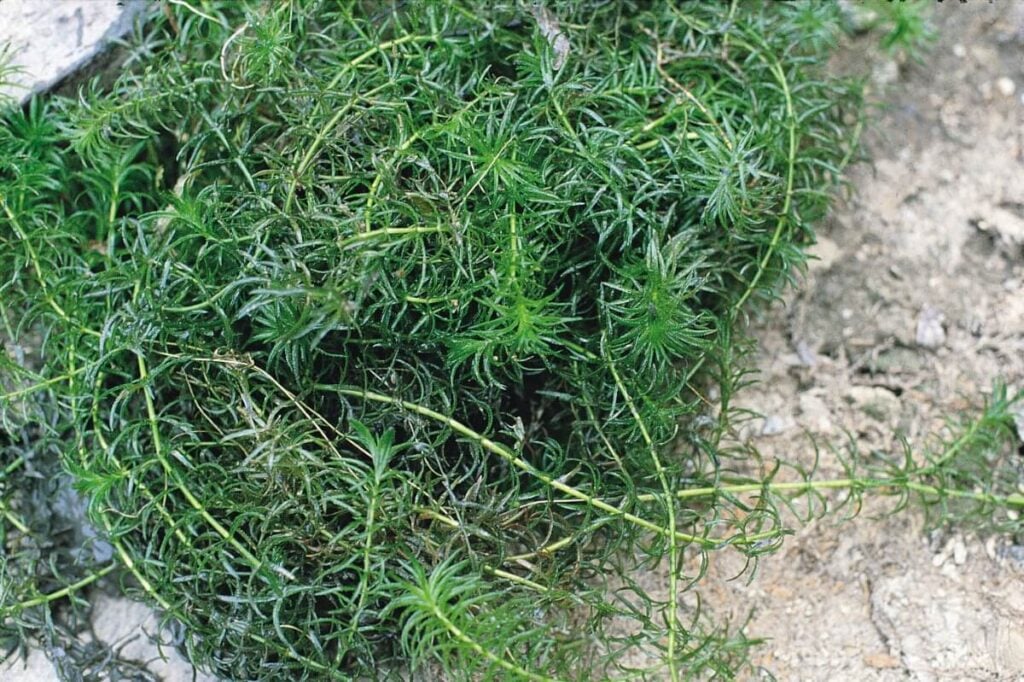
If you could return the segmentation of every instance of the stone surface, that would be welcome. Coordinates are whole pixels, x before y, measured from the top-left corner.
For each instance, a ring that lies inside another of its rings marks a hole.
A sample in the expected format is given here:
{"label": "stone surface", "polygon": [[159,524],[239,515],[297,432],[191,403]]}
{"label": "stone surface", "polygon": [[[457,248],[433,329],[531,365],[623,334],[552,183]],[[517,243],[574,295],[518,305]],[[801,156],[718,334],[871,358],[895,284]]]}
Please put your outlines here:
{"label": "stone surface", "polygon": [[122,36],[130,30],[133,18],[146,7],[142,0],[0,0],[0,46],[8,45],[10,64],[18,69],[11,79],[13,83],[0,85],[0,96],[9,96],[21,101],[56,84],[62,79],[88,63],[108,46],[110,41]]}
{"label": "stone surface", "polygon": [[[163,682],[217,682],[217,678],[194,669],[173,647],[158,645],[156,640],[167,636],[166,632],[162,632],[156,614],[145,605],[120,597],[112,597],[101,593],[92,595],[94,609],[93,626],[95,636],[101,641],[115,648],[123,659],[143,663],[148,672]],[[17,656],[0,664],[0,679],[4,682],[58,682],[60,678],[51,663],[40,648],[32,648],[26,657]]]}

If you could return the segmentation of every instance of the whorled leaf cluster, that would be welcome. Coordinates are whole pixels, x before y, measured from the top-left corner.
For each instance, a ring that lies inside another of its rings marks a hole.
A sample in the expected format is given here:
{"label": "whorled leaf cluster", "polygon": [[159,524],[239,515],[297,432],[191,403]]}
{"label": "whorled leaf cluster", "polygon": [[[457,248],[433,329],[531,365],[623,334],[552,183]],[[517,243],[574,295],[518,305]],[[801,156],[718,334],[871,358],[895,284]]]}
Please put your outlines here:
{"label": "whorled leaf cluster", "polygon": [[[115,571],[125,588],[161,609],[194,662],[230,679],[321,679],[442,669],[454,679],[593,679],[622,676],[636,663],[624,652],[660,650],[657,667],[632,673],[656,679],[734,670],[746,644],[679,606],[701,552],[730,545],[753,556],[772,549],[784,530],[771,503],[747,509],[726,491],[722,504],[679,492],[719,485],[717,448],[745,346],[735,326],[748,302],[769,297],[796,265],[855,141],[856,85],[823,76],[822,65],[836,30],[831,4],[624,2],[489,3],[464,0],[393,2],[197,2],[169,2],[130,43],[125,72],[109,90],[92,84],[78,96],[7,110],[0,130],[0,309],[9,348],[36,348],[33,360],[3,359],[4,466],[11,470],[56,450],[105,543],[76,565],[77,583],[19,560],[4,575],[5,631],[14,641],[38,626],[48,584],[84,587]],[[668,588],[660,597],[633,580],[636,566],[668,561]],[[704,388],[714,383],[719,412]]]}

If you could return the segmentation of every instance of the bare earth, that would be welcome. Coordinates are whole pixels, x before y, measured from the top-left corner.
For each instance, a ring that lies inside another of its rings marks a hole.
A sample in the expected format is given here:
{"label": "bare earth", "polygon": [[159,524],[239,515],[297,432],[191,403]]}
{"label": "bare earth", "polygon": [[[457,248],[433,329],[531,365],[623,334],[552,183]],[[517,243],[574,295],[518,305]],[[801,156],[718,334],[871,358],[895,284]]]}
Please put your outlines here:
{"label": "bare earth", "polygon": [[[892,447],[896,431],[918,446],[943,424],[943,416],[977,405],[996,379],[1021,387],[1024,380],[1024,3],[949,2],[935,6],[941,36],[922,64],[881,64],[875,76],[886,83],[888,106],[867,142],[875,166],[855,168],[850,177],[855,195],[821,228],[817,257],[802,287],[752,329],[761,344],[756,360],[761,382],[742,396],[744,405],[763,415],[745,433],[765,455],[810,463],[814,455],[804,430],[824,443],[841,444],[847,431],[863,450]],[[879,520],[866,517],[886,507],[878,503],[849,524],[830,519],[812,523],[786,542],[782,551],[763,561],[753,582],[726,581],[743,567],[734,557],[718,556],[703,594],[711,611],[740,623],[754,609],[748,635],[767,638],[755,661],[782,680],[1024,680],[1024,549],[1009,538],[976,537],[955,532],[924,534],[914,512]],[[841,473],[826,457],[821,476]],[[845,58],[857,58],[857,45]]]}

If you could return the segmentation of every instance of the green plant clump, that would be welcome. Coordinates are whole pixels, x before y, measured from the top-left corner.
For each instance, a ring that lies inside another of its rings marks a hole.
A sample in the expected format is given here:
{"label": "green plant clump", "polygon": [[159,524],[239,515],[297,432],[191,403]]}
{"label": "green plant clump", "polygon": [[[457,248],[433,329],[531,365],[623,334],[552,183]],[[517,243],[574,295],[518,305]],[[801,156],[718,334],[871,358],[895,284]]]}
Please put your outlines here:
{"label": "green plant clump", "polygon": [[[843,116],[857,113],[858,88],[821,73],[838,18],[829,3],[556,2],[550,5],[473,2],[171,2],[143,27],[115,84],[6,111],[0,130],[0,310],[9,349],[34,348],[28,360],[4,356],[2,397],[5,478],[59,455],[101,540],[60,565],[26,544],[41,521],[18,516],[31,506],[5,487],[4,632],[11,647],[82,608],[81,590],[108,575],[159,609],[193,662],[227,679],[319,679],[416,674],[466,679],[670,678],[735,671],[749,642],[681,605],[708,551],[728,547],[755,557],[774,548],[786,531],[769,494],[748,505],[740,495],[751,479],[724,479],[730,396],[743,381],[738,323],[750,303],[770,297],[796,266],[856,141]],[[667,586],[656,594],[635,579],[637,569],[667,565]],[[804,495],[814,486],[799,482],[779,494]]]}

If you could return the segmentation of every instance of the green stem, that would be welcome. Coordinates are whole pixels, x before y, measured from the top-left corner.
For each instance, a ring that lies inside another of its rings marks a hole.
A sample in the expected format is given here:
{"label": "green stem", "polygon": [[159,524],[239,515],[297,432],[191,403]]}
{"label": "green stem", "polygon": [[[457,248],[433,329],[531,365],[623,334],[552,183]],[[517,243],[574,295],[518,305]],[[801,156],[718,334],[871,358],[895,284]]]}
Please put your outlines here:
{"label": "green stem", "polygon": [[[781,87],[785,100],[788,123],[789,151],[788,150],[786,187],[783,204],[770,242],[758,264],[757,270],[743,293],[732,308],[732,317],[736,317],[746,301],[756,289],[767,270],[768,263],[776,252],[782,237],[788,224],[794,191],[797,139],[796,127],[797,122],[791,93],[786,75],[777,59],[768,60],[763,57]],[[761,55],[767,52],[767,47],[763,45],[764,50],[751,50]]]}
{"label": "green stem", "polygon": [[[123,543],[114,533],[114,529],[107,515],[102,513],[97,515],[105,535],[114,548],[121,563],[137,582],[142,590],[158,607],[188,628],[194,626],[190,614],[168,601],[156,588],[138,567]],[[348,678],[341,672],[300,654],[291,647],[281,645],[251,631],[248,635],[259,644],[272,648],[281,655],[298,661],[311,670],[316,671],[330,679],[343,680]],[[84,434],[77,423],[75,427],[78,457],[81,467],[88,469]],[[75,349],[72,345],[70,356],[71,360],[70,387],[73,392],[75,385]],[[175,532],[181,532],[176,527]]]}
{"label": "green stem", "polygon": [[[663,501],[667,515],[668,527],[674,532],[676,528],[675,505],[665,469],[662,463],[655,444],[631,396],[612,361],[606,360],[609,369],[619,391],[625,400],[647,446],[664,496]],[[674,682],[680,678],[676,665],[676,648],[679,624],[677,615],[678,603],[677,587],[678,551],[675,533],[668,534],[669,561],[668,586],[669,593],[667,618],[668,624],[667,659],[670,679]]]}
{"label": "green stem", "polygon": [[[677,500],[707,497],[715,497],[725,494],[738,494],[758,492],[778,493],[844,489],[870,490],[902,487],[919,493],[937,496],[972,500],[991,503],[1009,507],[1024,507],[1024,494],[1011,494],[1005,497],[984,493],[969,491],[944,489],[918,482],[887,479],[867,479],[842,478],[810,481],[755,483],[702,487],[675,491],[673,495]],[[650,503],[662,501],[663,495],[649,493],[637,495],[635,499],[642,503]]]}
{"label": "green stem", "polygon": [[353,244],[371,240],[376,238],[396,236],[400,236],[420,234],[429,234],[442,233],[446,231],[445,227],[439,225],[435,227],[406,227],[382,228],[359,233],[346,238],[338,242],[338,248],[343,249]]}
{"label": "green stem", "polygon": [[484,571],[495,576],[526,587],[535,591],[542,593],[547,593],[551,590],[536,582],[501,569],[494,568],[489,566],[484,566]]}
{"label": "green stem", "polygon": [[945,464],[956,457],[959,452],[975,435],[980,429],[982,425],[982,420],[974,420],[966,431],[948,448],[943,452],[942,456],[930,464],[922,470],[921,474],[924,475],[932,474]]}
{"label": "green stem", "polygon": [[493,653],[474,640],[445,615],[443,611],[431,600],[431,613],[441,622],[451,635],[468,646],[478,655],[483,657],[499,666],[503,669],[520,677],[536,682],[556,682],[556,679],[528,671]]}
{"label": "green stem", "polygon": [[6,617],[26,609],[50,603],[68,596],[95,582],[109,574],[117,568],[119,564],[113,563],[99,570],[74,583],[53,592],[37,596],[13,605],[3,607],[0,611],[0,616]]}
{"label": "green stem", "polygon": [[475,441],[486,450],[504,459],[517,468],[529,474],[548,486],[597,509],[661,536],[675,536],[678,541],[697,544],[704,547],[715,547],[719,545],[718,541],[665,528],[583,492],[550,475],[543,473],[531,464],[520,458],[507,448],[454,419],[429,408],[394,397],[361,389],[338,388],[340,394],[372,401],[392,404],[435,420],[448,426],[458,433]]}
{"label": "green stem", "polygon": [[4,468],[0,474],[0,480],[2,480],[22,466],[25,462],[23,457],[19,456],[13,461]]}
{"label": "green stem", "polygon": [[0,400],[10,400],[42,389],[48,386],[68,380],[75,374],[83,372],[87,368],[83,367],[78,369],[73,373],[69,373],[43,380],[38,382],[4,394],[0,395]]}
{"label": "green stem", "polygon": [[[376,174],[368,192],[364,212],[364,229],[367,233],[372,231],[372,222],[371,218],[374,206],[380,187],[383,182],[384,173],[383,169]],[[419,139],[421,133],[418,131],[410,135],[393,153],[386,167],[394,167],[399,157],[405,152]]]}
{"label": "green stem", "polygon": [[[392,84],[389,82],[351,99],[349,103],[335,114],[320,130],[301,161],[297,167],[285,204],[285,212],[290,211],[300,179],[320,149],[326,137],[359,100],[369,97]],[[427,42],[438,39],[436,35],[423,35],[410,34],[384,42],[369,49],[344,65],[324,89],[327,93],[332,90],[340,83],[341,79],[357,66],[379,52],[411,42]]]}
{"label": "green stem", "polygon": [[144,386],[143,390],[147,413],[156,456],[163,469],[188,502],[200,515],[208,525],[241,555],[254,570],[259,571],[263,568],[262,562],[249,550],[244,546],[221,524],[212,516],[202,503],[180,479],[165,455],[159,430],[158,419],[152,394],[149,384],[149,375],[147,365],[141,354],[137,354],[137,363],[140,379]]}
{"label": "green stem", "polygon": [[200,10],[194,7],[184,0],[167,0],[172,4],[182,6],[192,13],[214,23],[218,24],[227,28],[227,26],[220,20],[210,15],[206,14]]}
{"label": "green stem", "polygon": [[26,524],[8,508],[5,502],[0,501],[0,511],[3,515],[17,530],[26,535],[30,534],[30,530]]}
{"label": "green stem", "polygon": [[0,203],[17,236],[19,237],[27,252],[44,298],[49,305],[63,321],[77,328],[84,333],[97,337],[101,336],[100,332],[85,328],[75,323],[66,312],[52,296],[42,270],[39,257],[31,241],[25,233],[16,216],[10,208],[4,197],[0,194]]}
{"label": "green stem", "polygon": [[164,312],[175,313],[185,313],[192,312],[203,309],[211,305],[235,289],[241,284],[245,283],[244,281],[240,282],[236,281],[224,287],[214,294],[205,300],[194,304],[182,306],[170,306],[163,308]]}
{"label": "green stem", "polygon": [[296,169],[292,184],[286,201],[285,212],[290,210],[300,178],[304,176],[323,143],[326,136],[338,123],[346,115],[353,109],[358,102],[366,100],[392,84],[389,82],[362,94],[352,97],[319,132],[301,160]]}

